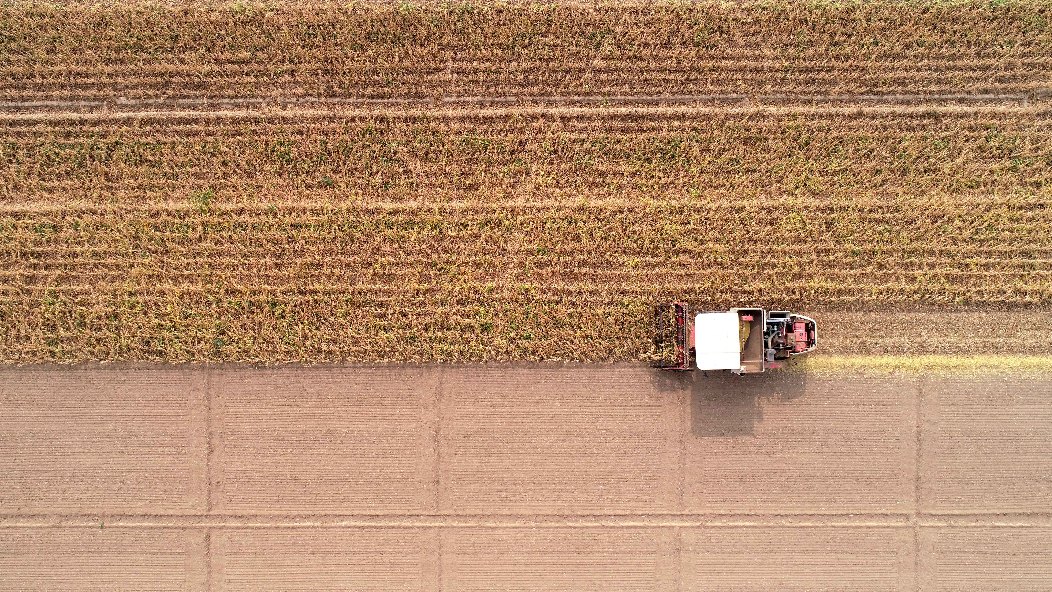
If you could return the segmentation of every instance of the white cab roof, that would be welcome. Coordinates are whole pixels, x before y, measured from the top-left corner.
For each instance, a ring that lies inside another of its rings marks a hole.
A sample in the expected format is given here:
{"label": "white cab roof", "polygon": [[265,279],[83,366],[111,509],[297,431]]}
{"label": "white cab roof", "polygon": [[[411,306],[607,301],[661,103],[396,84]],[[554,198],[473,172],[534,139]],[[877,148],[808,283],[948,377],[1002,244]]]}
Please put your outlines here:
{"label": "white cab roof", "polygon": [[694,324],[694,334],[696,359],[698,369],[705,370],[739,370],[741,366],[741,357],[739,331],[739,318],[737,312],[710,312],[697,314]]}

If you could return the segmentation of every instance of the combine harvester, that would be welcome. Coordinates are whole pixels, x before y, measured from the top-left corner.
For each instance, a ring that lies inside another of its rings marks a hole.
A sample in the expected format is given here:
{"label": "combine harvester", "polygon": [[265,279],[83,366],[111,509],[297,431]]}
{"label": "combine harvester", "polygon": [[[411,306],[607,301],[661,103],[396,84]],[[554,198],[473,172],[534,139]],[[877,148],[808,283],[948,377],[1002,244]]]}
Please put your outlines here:
{"label": "combine harvester", "polygon": [[816,322],[808,317],[786,311],[767,311],[757,308],[735,308],[725,312],[702,312],[691,318],[687,303],[677,302],[670,307],[662,307],[656,310],[657,327],[655,341],[656,351],[665,353],[657,363],[660,368],[679,371],[694,370],[725,370],[737,374],[762,373],[769,369],[780,368],[789,358],[812,352],[817,344]]}

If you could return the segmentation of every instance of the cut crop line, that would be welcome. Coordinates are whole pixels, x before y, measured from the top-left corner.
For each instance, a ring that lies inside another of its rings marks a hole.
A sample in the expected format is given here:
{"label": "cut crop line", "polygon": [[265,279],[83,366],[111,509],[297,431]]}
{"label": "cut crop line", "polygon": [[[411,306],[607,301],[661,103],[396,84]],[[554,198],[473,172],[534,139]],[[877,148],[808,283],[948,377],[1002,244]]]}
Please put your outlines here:
{"label": "cut crop line", "polygon": [[[117,105],[102,101],[60,101],[0,102],[0,116],[1,121],[111,120],[153,118],[157,119],[190,117],[203,119],[343,116],[373,116],[399,106],[399,116],[427,115],[431,117],[464,118],[500,118],[512,115],[554,113],[569,115],[589,114],[624,115],[662,113],[683,114],[736,113],[813,113],[817,114],[850,113],[984,112],[1026,110],[1032,102],[1027,95],[886,95],[800,96],[697,95],[660,97],[565,97],[560,100],[547,100],[543,98],[495,97],[491,98],[467,97],[452,99],[287,99],[194,99],[187,103],[128,102]],[[46,108],[53,109],[83,107],[101,108],[138,107],[145,110],[116,110],[100,112],[52,111],[17,111]],[[297,108],[306,106],[329,107],[325,109]],[[173,109],[157,109],[166,105]]]}
{"label": "cut crop line", "polygon": [[[328,514],[306,515],[180,515],[172,516],[127,514],[101,515],[13,515],[0,517],[0,529],[31,528],[204,528],[212,529],[387,528],[593,528],[711,527],[738,528],[795,527],[803,528],[832,527],[911,528],[914,524],[911,513],[891,512],[873,514],[855,513],[804,514],[658,514],[602,515],[427,514],[383,515]],[[1052,526],[1052,514],[1045,512],[1011,514],[975,514],[963,515],[919,514],[915,521],[917,527],[975,527],[1036,528]]]}

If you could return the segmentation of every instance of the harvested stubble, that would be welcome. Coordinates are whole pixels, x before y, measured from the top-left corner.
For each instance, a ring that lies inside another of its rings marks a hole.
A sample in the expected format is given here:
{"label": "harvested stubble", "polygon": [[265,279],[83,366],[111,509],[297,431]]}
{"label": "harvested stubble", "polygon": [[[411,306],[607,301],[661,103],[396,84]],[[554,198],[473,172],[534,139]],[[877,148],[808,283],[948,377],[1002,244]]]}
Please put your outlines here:
{"label": "harvested stubble", "polygon": [[727,2],[583,5],[384,4],[198,2],[170,4],[139,1],[114,5],[83,3],[44,4],[20,0],[0,6],[0,98],[8,102],[81,101],[114,104],[147,100],[187,105],[201,99],[291,99],[307,97],[405,100],[450,97],[530,97],[713,94],[781,96],[1026,93],[1047,88],[1052,78],[1052,33],[1048,2]]}
{"label": "harvested stubble", "polygon": [[312,361],[555,359],[594,360],[638,358],[648,349],[652,302],[677,296],[706,307],[749,304],[879,310],[898,307],[972,305],[987,309],[1047,305],[1052,299],[1052,217],[1049,210],[1050,110],[1033,106],[1008,109],[607,109],[295,113],[113,117],[12,116],[3,120],[4,198],[0,217],[2,359],[14,361],[105,359]]}

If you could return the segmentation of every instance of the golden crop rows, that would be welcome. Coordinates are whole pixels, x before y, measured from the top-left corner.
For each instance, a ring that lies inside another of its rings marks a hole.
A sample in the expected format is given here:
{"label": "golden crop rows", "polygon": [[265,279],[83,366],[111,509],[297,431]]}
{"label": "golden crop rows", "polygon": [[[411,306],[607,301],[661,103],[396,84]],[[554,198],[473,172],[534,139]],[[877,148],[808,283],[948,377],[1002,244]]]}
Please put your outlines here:
{"label": "golden crop rows", "polygon": [[724,2],[584,5],[441,3],[364,4],[263,2],[165,4],[152,2],[44,4],[19,0],[0,8],[0,98],[9,101],[84,101],[279,98],[313,97],[400,100],[445,97],[525,97],[712,94],[783,95],[1028,93],[1048,87],[1052,71],[1050,12],[1047,2],[925,2],[835,3]]}
{"label": "golden crop rows", "polygon": [[650,303],[678,296],[707,307],[725,307],[745,301],[768,305],[829,305],[877,310],[909,303],[978,304],[989,307],[1047,303],[1052,296],[1052,222],[1043,209],[1003,203],[986,205],[983,216],[948,204],[918,212],[881,206],[794,207],[782,213],[753,204],[734,211],[700,202],[693,207],[598,207],[375,209],[361,207],[224,211],[181,208],[163,212],[97,212],[80,215],[66,211],[9,213],[0,217],[3,290],[0,294],[0,322],[10,327],[3,344],[5,359],[121,358],[281,360],[361,359],[603,359],[637,357],[645,353]]}
{"label": "golden crop rows", "polygon": [[[0,6],[0,358],[17,362],[89,359],[287,361],[634,359],[647,356],[652,304],[677,297],[710,309],[744,304],[816,310],[832,346],[902,353],[926,350],[882,346],[883,311],[1020,310],[1040,320],[1052,300],[1052,109],[1043,93],[1052,72],[1050,6],[1042,2],[858,3],[662,3],[639,5],[332,4],[328,3],[42,4],[18,1]],[[1017,320],[1018,349],[1045,343],[1046,332]]]}
{"label": "golden crop rows", "polygon": [[125,121],[34,118],[0,120],[0,157],[11,166],[1,178],[0,202],[43,205],[188,204],[196,197],[224,206],[310,204],[564,204],[585,201],[629,204],[703,201],[731,206],[744,201],[799,200],[814,205],[895,198],[953,202],[1045,198],[1051,177],[1052,112],[1045,106],[1004,109],[905,108],[792,110],[579,109],[560,112],[519,110],[431,112],[342,113],[308,116],[285,112],[214,118],[159,115]]}
{"label": "golden crop rows", "polygon": [[1049,113],[1043,108],[653,110],[485,111],[235,115],[218,117],[160,115],[125,119],[8,117],[0,130],[5,168],[0,226],[0,321],[5,325],[4,360],[85,359],[339,360],[622,359],[646,355],[651,303],[676,297],[714,308],[747,303],[876,311],[911,305],[1005,307],[1046,305],[1052,297],[1052,218],[1049,214]]}

